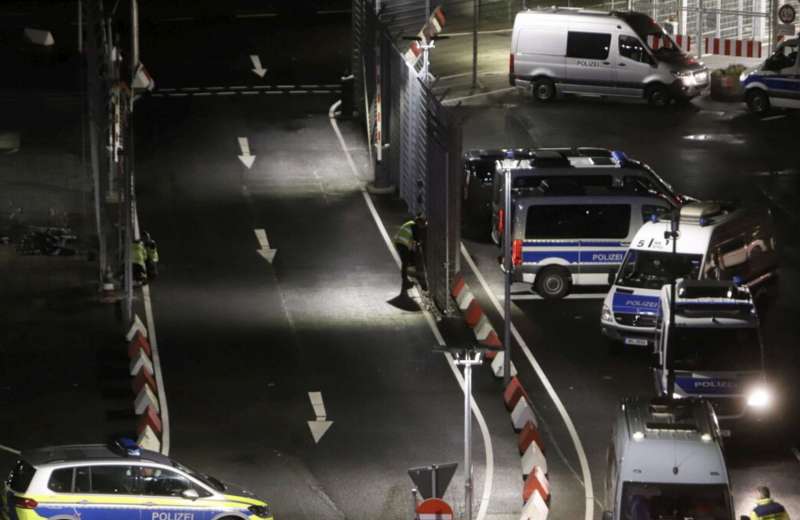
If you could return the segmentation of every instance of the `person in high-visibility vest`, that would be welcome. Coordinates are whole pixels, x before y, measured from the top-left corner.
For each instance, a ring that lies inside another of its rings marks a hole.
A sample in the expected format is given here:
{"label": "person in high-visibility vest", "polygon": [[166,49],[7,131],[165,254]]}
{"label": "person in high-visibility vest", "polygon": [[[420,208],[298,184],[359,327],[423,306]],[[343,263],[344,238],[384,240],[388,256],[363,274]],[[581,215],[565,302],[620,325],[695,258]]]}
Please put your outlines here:
{"label": "person in high-visibility vest", "polygon": [[405,222],[399,229],[395,235],[393,241],[401,260],[401,294],[412,286],[412,283],[408,276],[409,267],[415,266],[415,253],[419,247],[420,237],[420,230],[424,225],[424,220],[420,215],[416,219]]}
{"label": "person in high-visibility vest", "polygon": [[749,517],[752,520],[791,520],[783,505],[775,501],[771,498],[771,494],[769,488],[765,486],[761,486],[757,488],[759,497],[754,508]]}
{"label": "person in high-visibility vest", "polygon": [[146,283],[147,279],[147,272],[146,263],[147,253],[142,240],[135,240],[131,246],[131,260],[133,267],[133,280],[140,283]]}
{"label": "person in high-visibility vest", "polygon": [[159,256],[156,242],[151,238],[150,233],[146,232],[143,235],[144,239],[143,241],[146,252],[146,267],[148,278],[153,279],[158,275],[158,268]]}

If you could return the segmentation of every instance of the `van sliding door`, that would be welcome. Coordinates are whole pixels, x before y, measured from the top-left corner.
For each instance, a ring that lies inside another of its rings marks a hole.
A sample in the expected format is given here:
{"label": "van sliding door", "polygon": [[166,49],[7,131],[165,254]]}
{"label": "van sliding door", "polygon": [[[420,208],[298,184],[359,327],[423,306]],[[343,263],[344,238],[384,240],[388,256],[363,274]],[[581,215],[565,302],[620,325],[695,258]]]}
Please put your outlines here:
{"label": "van sliding door", "polygon": [[614,93],[614,68],[610,60],[610,56],[612,35],[608,33],[585,31],[571,28],[567,37],[567,46],[566,69],[567,85],[563,88],[566,91],[602,94]]}

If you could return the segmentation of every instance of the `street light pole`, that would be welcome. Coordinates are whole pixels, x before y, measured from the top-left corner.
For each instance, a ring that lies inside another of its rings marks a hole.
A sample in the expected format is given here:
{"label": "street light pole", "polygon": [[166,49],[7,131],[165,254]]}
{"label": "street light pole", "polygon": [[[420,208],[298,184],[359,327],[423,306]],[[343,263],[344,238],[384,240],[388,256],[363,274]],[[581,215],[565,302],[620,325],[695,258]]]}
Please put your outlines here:
{"label": "street light pole", "polygon": [[472,391],[472,367],[481,365],[483,361],[481,352],[470,349],[465,349],[463,355],[458,355],[455,360],[455,364],[464,367],[464,378],[465,382],[464,389],[464,456],[465,464],[464,468],[465,474],[465,508],[466,520],[472,520],[473,487],[472,472],[471,449],[472,427],[472,416],[471,409],[472,399],[471,395]]}
{"label": "street light pole", "polygon": [[479,0],[474,0],[473,5],[473,43],[472,78],[472,87],[473,89],[477,88],[477,72],[478,50],[478,32],[479,10]]}
{"label": "street light pole", "polygon": [[504,348],[503,371],[504,385],[508,386],[510,379],[511,339],[511,300],[512,266],[511,244],[512,240],[511,236],[511,225],[512,219],[511,212],[512,208],[511,195],[511,171],[507,167],[504,172],[504,195],[503,250],[503,268],[505,276],[504,281]]}
{"label": "street light pole", "polygon": [[[674,213],[670,223],[670,230],[665,232],[665,238],[672,240],[672,247],[673,259],[675,259],[677,254],[677,241],[679,234],[680,211],[678,208]],[[667,397],[671,399],[675,390],[675,376],[673,366],[673,348],[667,348],[667,353],[665,361],[667,373]],[[676,292],[676,279],[673,277],[671,285],[670,318],[668,326],[668,334],[673,334],[675,326]]]}

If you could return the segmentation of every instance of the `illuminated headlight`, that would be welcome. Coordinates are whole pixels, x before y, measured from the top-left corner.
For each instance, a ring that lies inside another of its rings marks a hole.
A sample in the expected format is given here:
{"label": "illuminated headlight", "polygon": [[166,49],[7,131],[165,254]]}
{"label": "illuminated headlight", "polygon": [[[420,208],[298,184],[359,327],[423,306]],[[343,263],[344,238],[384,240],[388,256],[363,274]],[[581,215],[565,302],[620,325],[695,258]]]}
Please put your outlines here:
{"label": "illuminated headlight", "polygon": [[683,397],[683,396],[677,393],[673,393],[672,396],[672,398],[677,400],[678,399],[682,399]]}
{"label": "illuminated headlight", "polygon": [[750,407],[763,409],[771,405],[772,397],[769,391],[763,387],[757,387],[750,392],[747,397],[747,405]]}
{"label": "illuminated headlight", "polygon": [[610,309],[607,305],[604,304],[602,309],[601,320],[601,321],[606,322],[613,323],[614,319],[612,313]]}
{"label": "illuminated headlight", "polygon": [[247,509],[254,515],[263,518],[269,518],[272,517],[270,507],[266,505],[260,506],[262,505],[252,505]]}
{"label": "illuminated headlight", "polygon": [[684,86],[695,85],[695,80],[693,75],[691,72],[677,71],[673,71],[672,74],[681,81]]}
{"label": "illuminated headlight", "polygon": [[744,82],[748,75],[748,73],[746,72],[742,72],[739,77],[739,81],[742,82]]}

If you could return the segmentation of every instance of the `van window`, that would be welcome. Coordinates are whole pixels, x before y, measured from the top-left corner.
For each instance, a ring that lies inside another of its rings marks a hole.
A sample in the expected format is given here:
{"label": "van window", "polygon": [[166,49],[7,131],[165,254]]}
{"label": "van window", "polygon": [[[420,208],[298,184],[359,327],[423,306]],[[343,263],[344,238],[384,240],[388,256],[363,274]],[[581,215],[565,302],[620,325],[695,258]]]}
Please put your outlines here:
{"label": "van window", "polygon": [[73,468],[63,468],[52,471],[48,484],[48,488],[53,491],[59,493],[67,493],[72,491]]}
{"label": "van window", "polygon": [[650,205],[642,205],[641,210],[642,218],[642,222],[646,222],[650,221],[654,216],[658,219],[669,219],[672,210],[669,208],[664,206]]}
{"label": "van window", "polygon": [[577,205],[543,205],[529,207],[526,225],[526,238],[533,239],[562,238],[579,238],[585,207]]}
{"label": "van window", "polygon": [[591,59],[599,60],[608,58],[610,46],[611,34],[601,33],[575,32],[570,31],[568,34],[567,45],[567,56],[572,58]]}
{"label": "van window", "polygon": [[586,206],[586,210],[583,222],[582,238],[626,238],[629,233],[631,209],[630,205],[620,204],[613,205],[594,205]]}
{"label": "van window", "polygon": [[180,496],[185,491],[189,489],[194,489],[201,496],[207,496],[208,494],[205,490],[193,485],[186,477],[174,471],[160,468],[145,466],[139,466],[134,468],[137,476],[139,493],[150,496]]}
{"label": "van window", "polygon": [[524,54],[534,54],[560,56],[564,57],[566,45],[566,40],[564,30],[555,30],[551,27],[543,26],[538,26],[534,27],[526,27],[519,32],[517,52]]}
{"label": "van window", "polygon": [[134,482],[130,466],[93,466],[91,469],[91,493],[114,494],[133,494]]}
{"label": "van window", "polygon": [[624,35],[619,35],[619,41],[618,42],[620,55],[637,62],[646,63],[651,63],[650,57],[639,40],[635,37]]}

